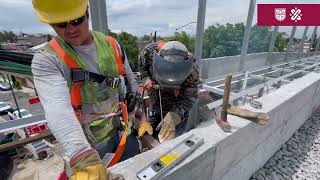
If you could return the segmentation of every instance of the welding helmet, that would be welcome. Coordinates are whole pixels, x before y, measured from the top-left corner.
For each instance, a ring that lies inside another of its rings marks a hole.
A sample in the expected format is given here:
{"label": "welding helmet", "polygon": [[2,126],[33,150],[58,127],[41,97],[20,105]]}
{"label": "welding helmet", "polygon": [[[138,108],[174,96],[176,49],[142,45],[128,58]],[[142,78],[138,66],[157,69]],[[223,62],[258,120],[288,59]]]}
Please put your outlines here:
{"label": "welding helmet", "polygon": [[153,69],[153,77],[161,87],[171,87],[175,88],[180,86],[190,73],[191,73],[193,65],[193,58],[189,56],[187,48],[181,43],[177,41],[171,41],[164,44],[159,51],[153,51],[153,59],[152,63]]}

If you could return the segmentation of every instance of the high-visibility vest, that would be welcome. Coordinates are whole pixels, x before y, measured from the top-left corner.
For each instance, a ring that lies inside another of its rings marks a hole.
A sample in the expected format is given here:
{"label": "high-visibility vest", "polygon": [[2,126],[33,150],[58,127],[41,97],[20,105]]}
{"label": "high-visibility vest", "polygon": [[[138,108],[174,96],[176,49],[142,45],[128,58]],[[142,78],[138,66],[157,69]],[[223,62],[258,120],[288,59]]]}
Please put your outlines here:
{"label": "high-visibility vest", "polygon": [[[123,100],[118,106],[122,113],[122,120],[125,125],[125,130],[122,135],[121,139],[114,156],[109,165],[111,166],[117,163],[120,159],[125,149],[126,141],[128,126],[128,114],[126,104]],[[49,43],[49,45],[66,65],[71,69],[69,70],[78,69],[82,69],[79,64],[81,64],[62,48],[62,43],[55,38],[53,38]],[[82,101],[81,90],[83,83],[81,82],[73,82],[72,80],[70,90],[71,99],[71,103],[73,107],[78,120],[81,121],[81,111]],[[122,55],[121,50],[118,46],[116,40],[110,36],[106,36],[106,40],[112,48],[115,61],[119,75],[125,76],[125,71],[123,65],[123,59]],[[100,52],[97,50],[98,54]],[[92,32],[95,33],[97,32]]]}

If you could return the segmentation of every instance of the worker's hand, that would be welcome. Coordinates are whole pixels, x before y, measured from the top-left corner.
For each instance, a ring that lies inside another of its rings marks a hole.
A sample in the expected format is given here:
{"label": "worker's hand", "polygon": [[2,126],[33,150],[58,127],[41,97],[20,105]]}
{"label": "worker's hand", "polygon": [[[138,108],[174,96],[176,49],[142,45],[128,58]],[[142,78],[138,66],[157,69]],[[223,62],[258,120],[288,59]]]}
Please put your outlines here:
{"label": "worker's hand", "polygon": [[147,91],[151,91],[149,90],[154,86],[154,82],[150,79],[149,78],[145,80],[143,84],[143,86]]}
{"label": "worker's hand", "polygon": [[150,134],[151,136],[153,133],[153,129],[149,121],[145,120],[142,120],[141,122],[140,120],[138,132],[138,137],[142,137],[146,132]]}
{"label": "worker's hand", "polygon": [[168,112],[162,122],[160,122],[157,128],[157,132],[160,129],[158,136],[160,143],[164,142],[165,141],[171,140],[171,139],[175,138],[175,129],[176,125],[180,123],[181,122],[181,118],[177,113],[173,112]]}
{"label": "worker's hand", "polygon": [[99,156],[99,155],[96,150],[92,149],[91,149],[84,152],[83,152],[70,160],[70,164],[72,171],[71,180],[124,180],[124,178],[122,175],[118,175],[112,174],[105,168],[103,163]]}

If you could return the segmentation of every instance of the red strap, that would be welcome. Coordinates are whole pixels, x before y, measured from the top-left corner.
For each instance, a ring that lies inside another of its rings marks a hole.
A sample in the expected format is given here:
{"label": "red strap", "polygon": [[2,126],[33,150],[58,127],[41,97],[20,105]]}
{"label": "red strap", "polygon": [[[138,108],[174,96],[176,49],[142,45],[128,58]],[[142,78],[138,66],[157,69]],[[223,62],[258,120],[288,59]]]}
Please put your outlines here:
{"label": "red strap", "polygon": [[176,88],[175,90],[174,88],[174,96],[177,97],[178,97],[180,93],[180,89]]}
{"label": "red strap", "polygon": [[125,74],[124,68],[123,65],[123,61],[121,57],[121,53],[119,49],[116,41],[113,37],[109,36],[107,36],[107,39],[108,41],[111,45],[113,49],[117,64],[118,70],[120,75],[124,76]]}
{"label": "red strap", "polygon": [[109,167],[113,166],[114,165],[119,162],[119,161],[121,157],[124,152],[126,146],[126,142],[128,126],[128,116],[127,107],[125,103],[124,102],[120,102],[119,106],[122,112],[122,120],[125,124],[126,127],[124,132],[123,133],[119,144],[117,148],[114,156],[108,166]]}
{"label": "red strap", "polygon": [[[82,106],[81,99],[81,83],[77,82],[72,82],[71,93],[71,103],[75,110],[75,114],[76,114],[78,120],[80,121],[81,115],[81,104]],[[79,66],[74,59],[67,54],[61,47],[60,45],[54,37],[49,43],[49,44],[52,48],[60,57],[64,62],[70,69],[75,68],[79,68]]]}

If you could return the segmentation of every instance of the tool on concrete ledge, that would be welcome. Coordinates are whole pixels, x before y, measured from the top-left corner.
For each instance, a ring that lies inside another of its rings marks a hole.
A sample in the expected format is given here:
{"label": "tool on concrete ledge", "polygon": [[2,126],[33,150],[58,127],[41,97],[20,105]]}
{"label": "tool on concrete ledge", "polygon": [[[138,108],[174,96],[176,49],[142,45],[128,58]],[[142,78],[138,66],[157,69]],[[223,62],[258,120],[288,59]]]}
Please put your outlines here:
{"label": "tool on concrete ledge", "polygon": [[231,127],[227,120],[227,108],[228,110],[230,92],[232,75],[227,75],[225,79],[224,91],[223,102],[222,106],[220,106],[215,110],[214,117],[217,123],[221,128],[223,131],[227,132],[231,132]]}
{"label": "tool on concrete ledge", "polygon": [[229,106],[228,111],[227,109],[228,114],[235,115],[246,119],[256,123],[260,125],[266,125],[270,119],[270,118],[267,113],[257,112],[256,112],[249,110],[245,109],[235,106]]}
{"label": "tool on concrete ledge", "polygon": [[141,180],[163,179],[164,177],[163,175],[188,156],[205,141],[204,140],[203,138],[196,137],[195,135],[191,134],[191,135],[182,141],[182,142],[175,146],[171,149],[155,160],[153,161],[142,169],[137,172],[137,177]]}

